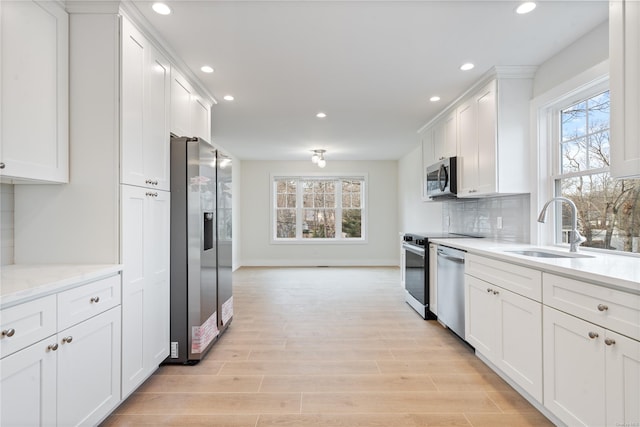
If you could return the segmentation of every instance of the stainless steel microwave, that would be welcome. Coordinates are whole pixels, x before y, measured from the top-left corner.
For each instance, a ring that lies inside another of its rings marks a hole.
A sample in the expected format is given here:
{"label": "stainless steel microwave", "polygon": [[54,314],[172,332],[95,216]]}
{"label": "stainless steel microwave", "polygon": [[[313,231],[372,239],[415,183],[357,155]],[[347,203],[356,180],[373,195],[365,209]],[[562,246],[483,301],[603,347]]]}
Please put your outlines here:
{"label": "stainless steel microwave", "polygon": [[457,193],[457,157],[450,157],[433,164],[426,167],[425,180],[426,196],[432,199],[447,198],[455,198]]}

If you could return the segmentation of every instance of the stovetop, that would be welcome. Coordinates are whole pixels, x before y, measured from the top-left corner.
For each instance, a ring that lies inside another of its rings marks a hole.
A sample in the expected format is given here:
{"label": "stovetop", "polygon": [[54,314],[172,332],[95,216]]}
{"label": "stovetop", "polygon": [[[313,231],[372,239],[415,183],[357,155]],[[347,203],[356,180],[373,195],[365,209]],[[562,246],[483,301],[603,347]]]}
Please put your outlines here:
{"label": "stovetop", "polygon": [[432,239],[441,238],[481,238],[482,236],[475,234],[467,234],[455,233],[432,231],[434,232],[428,232],[406,233],[403,237],[404,242],[412,245],[424,247],[427,241]]}

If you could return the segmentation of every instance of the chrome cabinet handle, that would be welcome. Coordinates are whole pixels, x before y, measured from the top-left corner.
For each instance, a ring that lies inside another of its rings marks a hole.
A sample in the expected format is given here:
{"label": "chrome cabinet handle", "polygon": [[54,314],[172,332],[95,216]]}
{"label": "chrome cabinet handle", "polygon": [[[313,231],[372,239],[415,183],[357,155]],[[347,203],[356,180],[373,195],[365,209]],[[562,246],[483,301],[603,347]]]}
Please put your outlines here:
{"label": "chrome cabinet handle", "polygon": [[158,195],[158,193],[156,192],[146,192],[145,195],[151,197],[157,197]]}
{"label": "chrome cabinet handle", "polygon": [[615,344],[615,340],[610,338],[606,338],[604,341],[606,345],[611,346]]}
{"label": "chrome cabinet handle", "polygon": [[58,349],[58,345],[59,344],[56,343],[48,345],[47,350],[48,351],[56,351]]}
{"label": "chrome cabinet handle", "polygon": [[598,337],[599,335],[598,333],[594,332],[589,332],[588,334],[589,338],[594,339]]}
{"label": "chrome cabinet handle", "polygon": [[1,162],[0,163],[0,169],[4,169],[5,167],[5,163]]}
{"label": "chrome cabinet handle", "polygon": [[499,291],[494,290],[492,291],[494,295],[498,295],[499,293]]}
{"label": "chrome cabinet handle", "polygon": [[90,300],[91,303],[98,303],[100,301],[100,297],[98,296],[94,297],[93,296]]}
{"label": "chrome cabinet handle", "polygon": [[478,191],[475,189],[471,189],[470,188],[469,193],[474,193]]}
{"label": "chrome cabinet handle", "polygon": [[602,312],[608,310],[608,306],[604,304],[598,304],[597,309]]}
{"label": "chrome cabinet handle", "polygon": [[145,179],[145,183],[151,185],[158,185],[158,181],[156,180],[147,179],[146,181]]}
{"label": "chrome cabinet handle", "polygon": [[491,288],[487,288],[486,290],[489,294],[490,292],[491,294],[492,290]]}
{"label": "chrome cabinet handle", "polygon": [[62,343],[71,343],[73,339],[73,337],[71,336],[67,336],[62,339]]}
{"label": "chrome cabinet handle", "polygon": [[14,328],[10,328],[10,329],[3,330],[1,334],[2,334],[2,336],[12,337],[15,333],[15,329]]}

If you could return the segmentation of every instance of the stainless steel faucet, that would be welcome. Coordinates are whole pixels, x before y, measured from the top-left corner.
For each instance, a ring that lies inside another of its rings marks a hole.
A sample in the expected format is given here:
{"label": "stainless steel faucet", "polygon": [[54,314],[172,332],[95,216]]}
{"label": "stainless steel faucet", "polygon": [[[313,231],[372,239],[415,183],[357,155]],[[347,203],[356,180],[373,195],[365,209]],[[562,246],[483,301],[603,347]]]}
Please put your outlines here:
{"label": "stainless steel faucet", "polygon": [[538,218],[538,222],[544,223],[546,219],[546,212],[548,207],[552,202],[557,201],[563,201],[568,203],[571,209],[572,215],[572,229],[569,234],[570,252],[577,252],[578,246],[586,240],[579,232],[577,228],[577,210],[576,206],[573,201],[567,198],[563,197],[554,197],[545,203]]}

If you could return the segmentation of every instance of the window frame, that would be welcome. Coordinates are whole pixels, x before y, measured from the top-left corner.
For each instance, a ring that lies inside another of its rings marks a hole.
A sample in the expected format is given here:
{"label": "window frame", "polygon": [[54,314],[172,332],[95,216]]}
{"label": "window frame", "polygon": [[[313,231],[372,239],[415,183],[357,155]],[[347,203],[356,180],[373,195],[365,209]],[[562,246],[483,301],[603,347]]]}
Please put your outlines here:
{"label": "window frame", "polygon": [[[531,144],[530,166],[532,173],[532,181],[530,211],[531,220],[530,225],[531,242],[534,244],[564,247],[569,248],[568,244],[556,243],[555,239],[556,231],[555,221],[548,221],[544,224],[540,224],[536,220],[544,204],[555,195],[555,173],[558,169],[559,156],[555,156],[552,143],[555,135],[560,135],[559,120],[554,121],[554,113],[558,118],[560,109],[605,90],[609,89],[609,60],[605,60],[580,73],[535,97],[531,102],[531,140],[535,143]],[[599,251],[610,253],[614,251],[591,248],[585,248],[589,250]]]}
{"label": "window frame", "polygon": [[[270,178],[270,244],[301,244],[305,245],[314,244],[337,244],[341,245],[364,244],[368,243],[368,173],[271,173]],[[277,228],[277,196],[276,181],[280,179],[295,179],[299,181],[310,180],[334,180],[339,182],[350,179],[362,181],[361,204],[361,228],[362,238],[342,238],[340,231],[342,226],[342,202],[341,197],[342,185],[337,185],[336,198],[336,213],[335,217],[336,227],[336,237],[326,238],[306,238],[302,237],[303,212],[305,208],[302,203],[303,197],[303,185],[296,185],[296,238],[276,238]]]}

